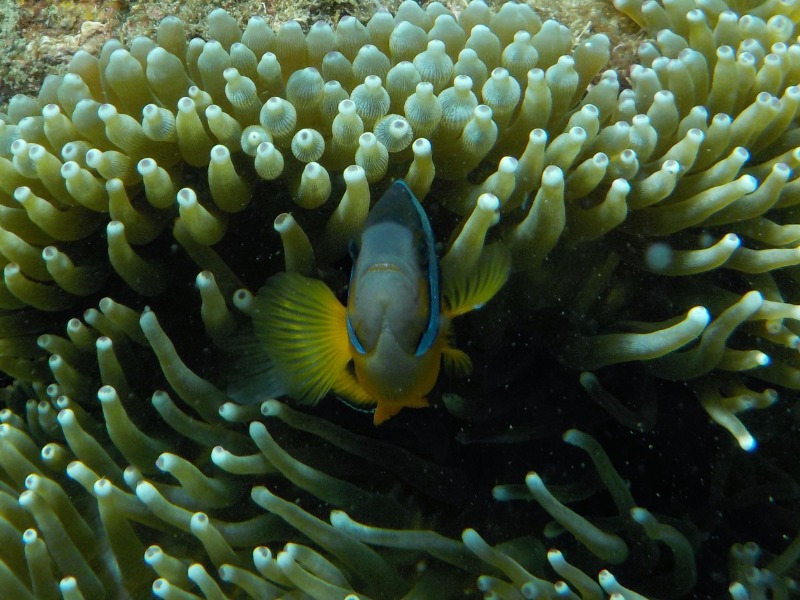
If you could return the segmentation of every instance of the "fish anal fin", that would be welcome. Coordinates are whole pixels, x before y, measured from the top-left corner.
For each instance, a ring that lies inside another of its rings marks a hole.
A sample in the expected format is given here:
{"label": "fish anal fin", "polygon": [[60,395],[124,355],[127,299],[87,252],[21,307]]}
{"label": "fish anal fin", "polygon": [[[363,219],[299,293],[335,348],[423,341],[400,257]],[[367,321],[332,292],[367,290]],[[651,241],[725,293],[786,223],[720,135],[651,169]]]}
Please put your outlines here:
{"label": "fish anal fin", "polygon": [[442,274],[443,286],[444,313],[450,319],[470,311],[479,308],[490,300],[503,286],[508,278],[511,267],[511,256],[507,248],[500,241],[484,247],[480,257],[474,267],[466,273],[462,272],[449,273],[444,270]]}
{"label": "fish anal fin", "polygon": [[254,330],[270,360],[275,374],[280,380],[286,394],[305,404],[315,404],[330,391],[334,384],[345,372],[351,356],[346,327],[345,309],[324,282],[294,273],[282,273],[270,278],[257,294],[253,314]]}

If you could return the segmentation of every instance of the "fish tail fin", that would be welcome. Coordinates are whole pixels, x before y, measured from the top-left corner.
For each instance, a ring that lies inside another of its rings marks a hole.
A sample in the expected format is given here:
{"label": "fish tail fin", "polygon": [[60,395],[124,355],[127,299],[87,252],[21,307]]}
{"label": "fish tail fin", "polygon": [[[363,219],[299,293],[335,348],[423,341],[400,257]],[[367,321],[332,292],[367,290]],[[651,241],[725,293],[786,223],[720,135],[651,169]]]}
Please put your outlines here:
{"label": "fish tail fin", "polygon": [[265,375],[275,387],[283,388],[284,393],[305,404],[313,405],[326,395],[344,375],[351,357],[346,326],[346,310],[323,282],[294,273],[282,273],[270,278],[257,295],[252,316],[255,333],[271,364]]}
{"label": "fish tail fin", "polygon": [[460,272],[453,273],[443,270],[442,274],[443,290],[443,311],[446,317],[451,319],[465,313],[479,308],[491,299],[503,286],[507,280],[511,269],[511,255],[505,245],[500,242],[495,243],[485,246],[475,266],[466,273]]}

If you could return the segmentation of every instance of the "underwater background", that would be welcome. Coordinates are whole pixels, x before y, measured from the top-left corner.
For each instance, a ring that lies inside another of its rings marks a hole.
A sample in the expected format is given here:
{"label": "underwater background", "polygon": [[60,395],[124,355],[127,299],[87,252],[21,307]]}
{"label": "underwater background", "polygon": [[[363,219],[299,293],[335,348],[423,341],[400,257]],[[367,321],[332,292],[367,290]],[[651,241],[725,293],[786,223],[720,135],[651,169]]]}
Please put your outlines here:
{"label": "underwater background", "polygon": [[[4,374],[0,419],[0,597],[5,598],[408,598],[780,598],[796,596],[800,529],[796,408],[800,386],[800,244],[798,3],[792,1],[620,0],[612,3],[397,3],[1,2],[2,30],[14,51],[2,56],[0,150],[0,369]],[[242,355],[263,350],[252,334],[252,305],[267,278],[287,269],[320,279],[344,302],[351,265],[345,233],[358,231],[368,208],[397,177],[406,179],[430,217],[442,263],[474,268],[495,243],[509,249],[513,272],[496,298],[455,322],[454,339],[473,361],[468,378],[441,375],[425,409],[403,411],[377,428],[369,415],[330,395],[312,407],[250,393],[249,405],[231,402],[229,388],[241,379]],[[301,129],[323,144],[307,154],[294,143]],[[388,125],[412,135],[395,140]]]}

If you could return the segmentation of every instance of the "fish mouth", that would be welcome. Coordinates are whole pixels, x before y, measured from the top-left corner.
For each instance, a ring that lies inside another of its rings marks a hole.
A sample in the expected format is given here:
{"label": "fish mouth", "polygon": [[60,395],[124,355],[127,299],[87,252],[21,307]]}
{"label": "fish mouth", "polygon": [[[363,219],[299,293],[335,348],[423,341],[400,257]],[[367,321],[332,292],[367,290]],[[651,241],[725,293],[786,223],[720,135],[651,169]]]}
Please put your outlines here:
{"label": "fish mouth", "polygon": [[369,266],[366,271],[367,273],[376,271],[379,272],[396,272],[400,273],[401,271],[398,265],[393,263],[387,262],[378,262]]}

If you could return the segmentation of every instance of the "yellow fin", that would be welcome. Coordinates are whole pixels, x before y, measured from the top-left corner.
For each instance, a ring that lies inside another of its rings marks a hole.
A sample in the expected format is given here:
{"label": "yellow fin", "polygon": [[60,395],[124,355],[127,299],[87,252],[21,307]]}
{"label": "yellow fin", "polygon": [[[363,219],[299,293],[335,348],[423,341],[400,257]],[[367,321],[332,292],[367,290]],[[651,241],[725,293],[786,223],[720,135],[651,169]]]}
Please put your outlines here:
{"label": "yellow fin", "polygon": [[257,295],[253,315],[254,330],[273,364],[273,371],[285,393],[303,403],[314,404],[327,394],[344,372],[351,357],[346,328],[346,310],[323,282],[294,273],[281,273],[269,279]]}
{"label": "yellow fin", "polygon": [[504,285],[508,277],[511,266],[511,257],[507,248],[499,241],[484,248],[474,268],[465,274],[454,274],[442,273],[443,287],[444,313],[450,319],[470,311],[479,308],[491,299]]}
{"label": "yellow fin", "polygon": [[454,377],[462,378],[468,376],[472,371],[473,366],[471,359],[468,354],[456,348],[447,345],[442,352],[443,367],[447,375]]}
{"label": "yellow fin", "polygon": [[378,401],[373,417],[373,422],[376,426],[380,425],[390,418],[397,414],[404,408],[424,408],[430,406],[429,402],[423,396],[418,398],[410,399],[408,401],[395,403],[395,402]]}
{"label": "yellow fin", "polygon": [[333,392],[346,400],[355,404],[364,404],[366,405],[375,404],[375,400],[366,392],[352,373],[346,369],[341,372],[332,385]]}
{"label": "yellow fin", "polygon": [[264,349],[263,344],[251,329],[246,329],[220,339],[219,344],[224,351],[224,371],[226,375],[226,393],[236,404],[259,404],[266,399],[285,395],[285,391],[281,386],[280,378],[276,376],[274,363]]}

